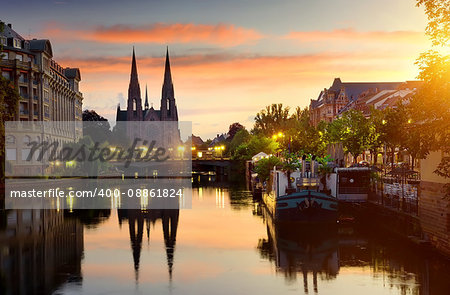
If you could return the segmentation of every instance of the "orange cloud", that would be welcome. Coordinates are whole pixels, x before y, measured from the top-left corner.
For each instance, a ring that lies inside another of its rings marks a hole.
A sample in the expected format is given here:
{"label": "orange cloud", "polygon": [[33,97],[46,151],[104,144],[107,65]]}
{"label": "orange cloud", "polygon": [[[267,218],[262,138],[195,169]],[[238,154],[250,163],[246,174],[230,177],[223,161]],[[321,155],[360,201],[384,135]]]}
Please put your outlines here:
{"label": "orange cloud", "polygon": [[158,23],[136,26],[119,24],[111,26],[101,26],[86,30],[75,30],[65,29],[60,25],[53,23],[49,24],[42,34],[43,35],[55,38],[71,40],[75,39],[106,43],[156,43],[160,44],[175,43],[201,43],[217,45],[228,47],[256,41],[264,37],[263,35],[254,30],[221,23],[214,25],[205,24],[179,23],[170,24],[162,23]]}
{"label": "orange cloud", "polygon": [[386,31],[379,31],[359,32],[350,28],[348,29],[338,29],[330,31],[294,31],[283,37],[286,39],[297,40],[303,42],[317,42],[335,40],[339,39],[344,40],[358,42],[370,42],[399,43],[422,44],[428,41],[423,32],[409,31],[394,31],[390,32]]}

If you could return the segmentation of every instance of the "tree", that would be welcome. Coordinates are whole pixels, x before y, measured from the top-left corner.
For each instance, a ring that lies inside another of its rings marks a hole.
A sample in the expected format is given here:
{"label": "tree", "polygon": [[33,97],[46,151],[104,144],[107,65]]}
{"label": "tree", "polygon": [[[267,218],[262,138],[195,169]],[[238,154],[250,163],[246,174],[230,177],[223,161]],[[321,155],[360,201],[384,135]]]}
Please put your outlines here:
{"label": "tree", "polygon": [[285,107],[281,104],[273,104],[270,106],[266,106],[266,108],[257,113],[253,130],[253,133],[260,133],[266,136],[270,137],[274,134],[287,129],[288,123],[290,119],[289,114],[289,107]]}
{"label": "tree", "polygon": [[[416,63],[419,67],[420,73],[418,78],[424,81],[424,84],[414,97],[411,99],[409,107],[411,114],[411,118],[415,125],[413,130],[421,135],[427,136],[421,143],[419,155],[422,156],[426,155],[428,151],[440,150],[448,155],[450,152],[450,55],[441,55],[437,49],[441,47],[448,50],[448,43],[450,36],[450,0],[417,0],[417,6],[424,6],[428,21],[426,32],[433,44],[434,49],[424,53],[420,56]],[[434,173],[446,178],[450,178],[449,170],[445,168],[447,165],[448,157],[444,156]]]}
{"label": "tree", "polygon": [[245,128],[244,126],[237,122],[232,124],[229,127],[228,136],[227,140],[232,141],[237,132]]}
{"label": "tree", "polygon": [[450,36],[450,0],[417,0],[417,6],[424,6],[426,15],[427,15],[429,21],[426,30],[427,35],[429,35],[433,43],[433,45],[437,46],[439,45],[446,46],[449,40]]}
{"label": "tree", "polygon": [[365,149],[369,133],[369,129],[367,120],[361,112],[352,109],[344,113],[342,117],[335,120],[328,125],[327,130],[329,141],[332,143],[337,143],[341,142],[345,152],[351,154],[355,160]]}
{"label": "tree", "polygon": [[279,147],[278,143],[271,138],[266,137],[262,135],[258,134],[259,135],[252,135],[249,141],[242,144],[237,147],[233,155],[233,159],[240,160],[249,160],[255,155],[260,152],[263,152],[267,154],[273,154],[277,151]]}
{"label": "tree", "polygon": [[238,146],[239,146],[249,141],[251,137],[251,136],[248,131],[245,128],[238,131],[233,138],[230,143],[229,148],[230,155],[233,156]]}
{"label": "tree", "polygon": [[278,166],[281,165],[281,161],[276,157],[270,157],[268,158],[264,158],[260,160],[257,162],[254,170],[258,175],[258,176],[262,182],[266,181],[269,179],[270,173],[274,166]]}
{"label": "tree", "polygon": [[107,119],[103,117],[98,114],[93,110],[89,110],[85,109],[82,114],[82,118],[83,122],[90,122],[88,123],[83,123],[83,134],[88,136],[93,139],[101,143],[105,142],[111,138],[111,134],[110,125]]}
{"label": "tree", "polygon": [[373,108],[371,108],[370,112],[370,116],[368,120],[368,135],[366,141],[366,149],[369,150],[374,160],[373,164],[376,165],[377,163],[378,150],[384,145],[383,138],[383,133],[382,135],[383,127],[383,122],[385,122],[385,119],[383,111]]}
{"label": "tree", "polygon": [[20,96],[17,90],[10,81],[1,76],[0,77],[0,126],[1,139],[0,148],[0,157],[2,173],[1,174],[1,180],[3,183],[4,176],[5,166],[5,122],[14,120],[17,113],[18,107],[18,103]]}

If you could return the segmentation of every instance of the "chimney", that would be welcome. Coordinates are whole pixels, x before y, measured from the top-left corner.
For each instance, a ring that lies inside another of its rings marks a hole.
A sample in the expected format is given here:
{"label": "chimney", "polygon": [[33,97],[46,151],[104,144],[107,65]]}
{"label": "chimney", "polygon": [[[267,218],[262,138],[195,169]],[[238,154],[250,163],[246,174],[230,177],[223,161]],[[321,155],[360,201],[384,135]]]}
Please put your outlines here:
{"label": "chimney", "polygon": [[12,25],[10,23],[6,25],[8,26],[8,27],[12,29]]}

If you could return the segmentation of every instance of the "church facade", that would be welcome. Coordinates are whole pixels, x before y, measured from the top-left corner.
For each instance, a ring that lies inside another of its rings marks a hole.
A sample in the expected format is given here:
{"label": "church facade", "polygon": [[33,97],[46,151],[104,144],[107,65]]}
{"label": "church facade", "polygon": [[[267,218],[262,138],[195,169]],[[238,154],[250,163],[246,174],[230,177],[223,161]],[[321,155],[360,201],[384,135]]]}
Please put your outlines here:
{"label": "church facade", "polygon": [[116,121],[178,121],[178,115],[174,92],[174,88],[172,80],[168,48],[166,52],[165,67],[164,78],[161,97],[161,105],[159,110],[149,106],[147,88],[146,88],[144,109],[142,106],[141,92],[138,77],[135,53],[133,47],[132,62],[130,80],[128,91],[127,110],[121,110],[119,104],[117,108]]}

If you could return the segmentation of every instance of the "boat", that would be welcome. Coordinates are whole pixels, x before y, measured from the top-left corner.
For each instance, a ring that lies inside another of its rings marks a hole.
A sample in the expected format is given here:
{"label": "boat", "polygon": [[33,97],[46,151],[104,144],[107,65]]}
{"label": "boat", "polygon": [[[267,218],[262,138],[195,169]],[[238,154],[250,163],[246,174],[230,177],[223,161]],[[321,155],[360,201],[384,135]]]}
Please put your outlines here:
{"label": "boat", "polygon": [[310,165],[312,172],[306,171],[304,167],[301,171],[290,172],[289,178],[285,172],[274,169],[270,172],[270,177],[262,196],[263,202],[272,216],[275,222],[323,223],[336,223],[337,219],[338,199],[329,194],[319,191],[320,183],[320,177],[314,173],[314,165]]}

